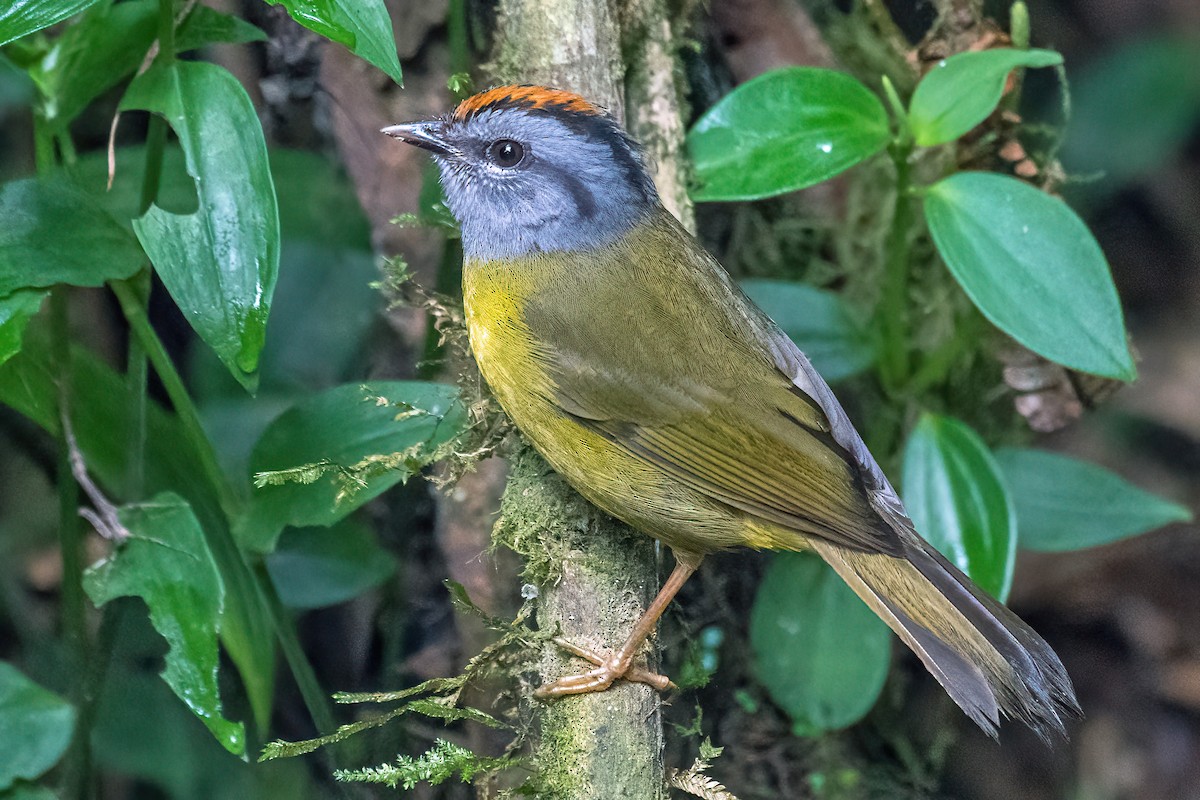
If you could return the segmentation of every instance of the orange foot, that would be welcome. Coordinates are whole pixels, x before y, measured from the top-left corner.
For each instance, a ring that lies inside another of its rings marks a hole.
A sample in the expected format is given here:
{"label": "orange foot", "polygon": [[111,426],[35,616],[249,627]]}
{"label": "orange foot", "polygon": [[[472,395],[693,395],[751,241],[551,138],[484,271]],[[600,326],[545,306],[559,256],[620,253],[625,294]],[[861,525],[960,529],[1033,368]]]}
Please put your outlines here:
{"label": "orange foot", "polygon": [[669,678],[632,664],[632,656],[621,651],[604,658],[590,650],[578,646],[558,636],[553,641],[561,648],[596,665],[597,669],[581,674],[562,678],[552,683],[545,684],[535,690],[534,697],[545,699],[603,691],[618,679],[647,684],[661,691],[677,688]]}

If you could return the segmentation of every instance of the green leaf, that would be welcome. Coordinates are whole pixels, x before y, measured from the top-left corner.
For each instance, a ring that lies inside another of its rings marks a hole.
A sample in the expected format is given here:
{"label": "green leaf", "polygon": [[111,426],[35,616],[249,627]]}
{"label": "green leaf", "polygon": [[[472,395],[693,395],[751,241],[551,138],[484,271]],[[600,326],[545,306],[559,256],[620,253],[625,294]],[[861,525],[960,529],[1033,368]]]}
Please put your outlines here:
{"label": "green leaf", "polygon": [[741,282],[741,286],[750,298],[771,317],[811,360],[818,371],[826,380],[832,382],[857,374],[871,365],[876,357],[872,343],[864,327],[858,324],[839,295],[796,282],[764,279],[749,279]]}
{"label": "green leaf", "polygon": [[0,227],[0,297],[24,288],[47,288],[60,283],[92,287],[101,286],[108,280],[131,277],[143,266],[145,257],[133,238],[87,194],[64,179],[25,179],[11,182],[0,188],[0,213],[5,221]]}
{"label": "green leaf", "polygon": [[1002,601],[1007,597],[1011,584],[1017,541],[1016,513],[998,466],[987,447],[975,432],[961,421],[945,416],[924,414],[905,446],[903,466],[903,498],[907,511],[921,535],[986,591]]}
{"label": "green leaf", "polygon": [[1008,74],[1018,67],[1048,67],[1064,63],[1061,54],[1048,50],[1033,49],[1025,50],[1002,48],[956,54],[939,62],[919,82],[910,101],[909,124],[918,145],[931,146],[955,140],[985,120],[995,109],[1000,101]]}
{"label": "green leaf", "polygon": [[283,5],[293,19],[305,27],[331,40],[343,45],[360,57],[382,70],[398,84],[403,83],[391,21],[382,0],[267,0],[271,5]]}
{"label": "green leaf", "polygon": [[0,661],[0,754],[0,790],[9,789],[17,779],[34,780],[55,765],[65,752],[71,740],[76,720],[76,710],[67,701],[30,680],[9,663]]}
{"label": "green leaf", "polygon": [[822,182],[880,152],[890,139],[887,115],[880,101],[863,85],[845,73],[809,67],[790,67],[768,72],[742,84],[705,113],[688,134],[687,145],[700,186],[690,193],[696,201],[751,200],[786,193]]}
{"label": "green leaf", "polygon": [[218,568],[196,517],[184,499],[172,493],[161,493],[146,503],[122,507],[119,519],[131,535],[116,552],[85,572],[84,589],[98,607],[117,597],[136,596],[144,600],[149,609],[152,624],[169,644],[162,678],[230,753],[244,755],[246,745],[244,725],[224,719],[218,688],[218,636],[225,593]]}
{"label": "green leaf", "polygon": [[822,560],[810,554],[776,553],[757,592],[750,619],[750,639],[756,675],[776,703],[792,717],[797,734],[808,735],[852,725],[869,711],[880,693],[890,665],[891,636],[887,627]]}
{"label": "green leaf", "polygon": [[1097,60],[1088,63],[1071,82],[1071,119],[1062,153],[1062,161],[1069,171],[1105,172],[1105,180],[1078,187],[1082,190],[1114,190],[1126,182],[1144,177],[1174,160],[1192,136],[1200,119],[1200,37],[1172,32],[1104,48]]}
{"label": "green leaf", "polygon": [[1077,370],[1128,381],[1137,376],[1128,346],[1121,307],[1103,252],[1083,221],[1063,202],[1013,177],[981,172],[961,172],[930,186],[924,202],[925,217],[938,250],[961,287],[989,320],[1020,343],[1051,360]]}
{"label": "green leaf", "polygon": [[268,38],[264,31],[239,17],[219,12],[203,4],[191,6],[191,11],[175,31],[175,44],[177,52],[184,52],[214,44],[242,44],[251,42],[264,41]]}
{"label": "green leaf", "polygon": [[[70,375],[72,425],[89,470],[111,497],[125,497],[133,450],[128,444],[133,434],[133,410],[137,405],[124,378],[83,350],[72,349]],[[228,548],[214,550],[227,590],[221,630],[222,640],[239,670],[260,725],[268,721],[274,690],[275,636],[250,576],[231,542]],[[145,463],[145,491],[148,495],[171,490],[184,496],[207,530],[216,532],[229,525],[209,484],[202,478],[198,458],[174,417],[152,401],[148,406]],[[30,332],[23,351],[0,367],[0,400],[31,419],[53,436],[60,435],[55,378],[51,369],[48,342]]]}
{"label": "green leaf", "polygon": [[43,106],[45,117],[58,131],[64,128],[94,99],[132,74],[144,59],[157,34],[158,0],[135,0],[111,6],[106,3],[92,9],[55,40],[49,52],[30,73],[38,83],[45,98]]}
{"label": "green leaf", "polygon": [[254,448],[250,463],[254,474],[288,470],[254,491],[252,510],[239,528],[239,539],[250,549],[266,552],[274,548],[276,536],[285,527],[330,526],[425,465],[437,448],[458,434],[466,421],[454,387],[424,382],[382,381],[364,384],[347,384],[311,396],[281,415],[268,427]]}
{"label": "green leaf", "polygon": [[[76,117],[97,97],[134,73],[144,60],[158,33],[159,0],[133,0],[110,6],[105,3],[89,11],[80,21],[66,29],[54,42],[50,52],[32,72],[46,98],[42,108],[49,122],[61,129]],[[183,52],[217,42],[237,43],[262,40],[266,35],[253,25],[202,5],[195,5],[176,31],[176,51]]]}
{"label": "green leaf", "polygon": [[10,0],[0,6],[0,47],[29,34],[48,27],[64,20],[95,4],[98,0]]}
{"label": "green leaf", "polygon": [[290,529],[283,533],[275,550],[266,558],[267,568],[283,602],[293,609],[308,609],[334,605],[347,601],[382,583],[395,574],[396,563],[391,554],[381,548],[372,529],[352,519],[346,519],[332,526]]}
{"label": "green leaf", "polygon": [[1056,552],[1076,550],[1109,543],[1140,534],[1173,522],[1191,521],[1193,515],[1187,508],[1142,490],[1102,467],[1065,456],[1033,449],[1005,448],[996,452],[996,459],[1010,488],[1016,509],[1021,547],[1041,551]]}
{"label": "green leaf", "polygon": [[28,321],[38,312],[48,292],[40,290],[19,290],[0,298],[0,365],[21,350],[23,335]]}
{"label": "green leaf", "polygon": [[121,105],[123,110],[140,109],[163,114],[173,127],[184,150],[188,173],[194,178],[200,207],[191,215],[176,215],[153,205],[133,227],[161,279],[186,318],[243,385],[253,392],[272,294],[278,273],[280,241],[278,210],[262,130],[252,103],[237,80],[224,68],[201,62],[175,62],[172,66],[153,68],[132,82]]}

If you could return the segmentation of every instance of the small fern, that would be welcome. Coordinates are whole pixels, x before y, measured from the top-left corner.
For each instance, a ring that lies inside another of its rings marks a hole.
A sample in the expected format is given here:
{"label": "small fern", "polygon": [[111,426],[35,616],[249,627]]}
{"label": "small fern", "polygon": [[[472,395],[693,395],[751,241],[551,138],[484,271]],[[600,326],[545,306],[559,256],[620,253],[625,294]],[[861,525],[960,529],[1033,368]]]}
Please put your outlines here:
{"label": "small fern", "polygon": [[354,770],[336,770],[334,778],[340,781],[384,784],[391,788],[413,789],[420,782],[438,785],[456,776],[463,782],[468,783],[479,773],[498,771],[512,767],[517,760],[508,756],[496,758],[478,756],[467,749],[439,738],[433,747],[418,758],[399,755],[395,763]]}
{"label": "small fern", "polygon": [[739,800],[718,781],[704,773],[715,759],[723,752],[723,748],[715,746],[706,737],[700,745],[699,755],[688,770],[672,770],[668,776],[668,785],[704,800]]}

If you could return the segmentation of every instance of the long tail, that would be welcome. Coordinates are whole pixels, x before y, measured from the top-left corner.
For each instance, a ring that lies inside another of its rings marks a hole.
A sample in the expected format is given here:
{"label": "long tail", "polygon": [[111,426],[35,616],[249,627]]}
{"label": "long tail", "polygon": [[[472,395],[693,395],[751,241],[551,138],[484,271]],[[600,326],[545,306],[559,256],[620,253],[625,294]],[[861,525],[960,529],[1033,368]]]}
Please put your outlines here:
{"label": "long tail", "polygon": [[916,537],[905,537],[905,554],[900,557],[849,550],[819,541],[812,542],[815,549],[920,658],[953,699],[984,731],[995,738],[1001,715],[1022,720],[1047,741],[1051,730],[1065,736],[1064,718],[1081,715],[1072,684],[1060,660],[1046,642],[1009,610],[986,594],[928,544]]}

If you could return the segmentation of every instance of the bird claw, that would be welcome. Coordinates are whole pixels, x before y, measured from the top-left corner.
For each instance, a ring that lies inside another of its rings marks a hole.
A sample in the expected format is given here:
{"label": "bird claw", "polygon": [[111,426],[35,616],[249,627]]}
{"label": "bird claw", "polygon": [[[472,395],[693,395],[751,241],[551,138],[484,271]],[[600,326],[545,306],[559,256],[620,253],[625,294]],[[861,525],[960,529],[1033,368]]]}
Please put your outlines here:
{"label": "bird claw", "polygon": [[534,691],[534,696],[543,700],[572,695],[602,691],[606,689],[617,679],[646,684],[660,691],[677,688],[675,684],[667,677],[632,664],[632,658],[622,656],[619,652],[605,658],[592,651],[574,644],[560,637],[556,637],[553,642],[564,650],[597,666],[594,670],[582,674],[564,677],[551,683],[544,684]]}

